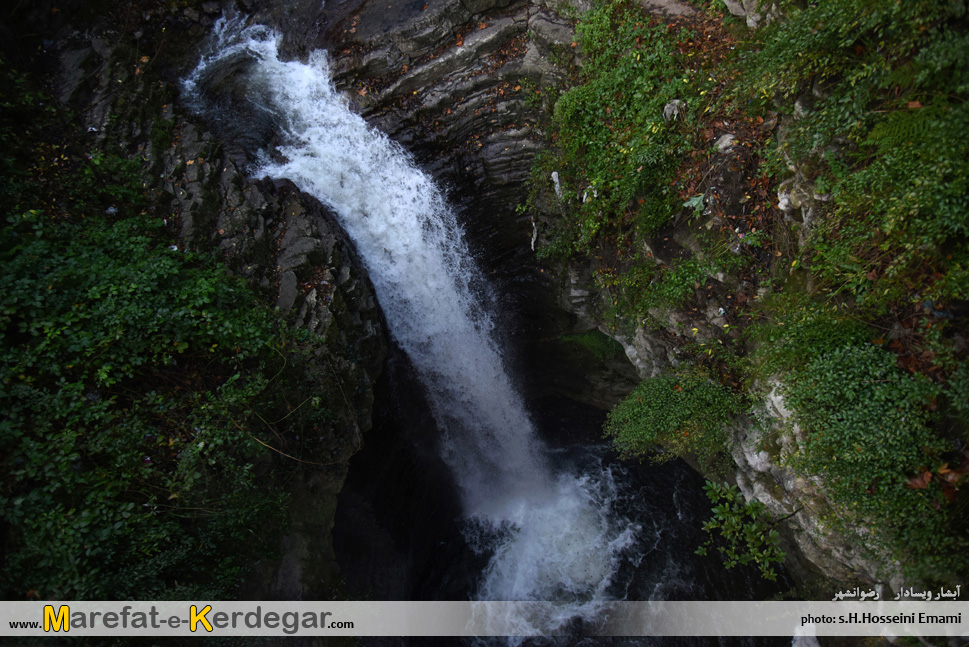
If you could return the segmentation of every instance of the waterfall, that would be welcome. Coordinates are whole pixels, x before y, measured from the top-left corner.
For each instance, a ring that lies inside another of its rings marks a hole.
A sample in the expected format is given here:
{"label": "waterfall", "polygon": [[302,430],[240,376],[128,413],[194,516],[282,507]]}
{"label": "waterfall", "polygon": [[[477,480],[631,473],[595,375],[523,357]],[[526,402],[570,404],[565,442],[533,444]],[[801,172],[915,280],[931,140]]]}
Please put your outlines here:
{"label": "waterfall", "polygon": [[596,601],[605,599],[622,554],[634,541],[637,528],[611,510],[616,488],[608,468],[589,473],[554,467],[506,370],[494,333],[496,323],[485,305],[490,291],[469,252],[462,231],[442,192],[401,147],[350,111],[331,83],[326,52],[312,52],[306,62],[279,60],[279,34],[263,26],[247,26],[237,19],[218,23],[213,47],[185,82],[186,96],[203,112],[207,103],[202,89],[208,75],[217,74],[219,66],[248,59],[246,84],[255,110],[272,114],[283,142],[273,151],[264,151],[252,173],[290,180],[332,208],[355,245],[369,273],[392,335],[410,358],[426,390],[433,415],[441,431],[443,458],[459,481],[471,542],[491,555],[477,594],[482,599],[563,600],[563,623],[576,614],[593,613]]}

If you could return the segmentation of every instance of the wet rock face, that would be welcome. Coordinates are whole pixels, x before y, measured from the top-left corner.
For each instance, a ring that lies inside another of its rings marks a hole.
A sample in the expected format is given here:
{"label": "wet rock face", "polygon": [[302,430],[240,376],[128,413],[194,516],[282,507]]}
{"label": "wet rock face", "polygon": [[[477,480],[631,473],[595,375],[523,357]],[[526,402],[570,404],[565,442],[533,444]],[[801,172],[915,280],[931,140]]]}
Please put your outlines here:
{"label": "wet rock face", "polygon": [[[518,213],[514,205],[525,202],[533,159],[543,146],[543,124],[570,71],[579,61],[572,22],[563,16],[575,6],[518,0],[352,0],[327,4],[322,14],[306,2],[247,2],[253,20],[281,29],[292,48],[289,55],[303,58],[312,48],[327,48],[335,85],[343,91],[355,110],[414,154],[420,164],[445,184],[461,218],[471,246],[499,294],[500,304],[520,348],[535,347],[542,350],[525,362],[532,366],[557,366],[561,370],[538,372],[549,390],[603,406],[614,404],[623,389],[629,389],[629,371],[597,366],[597,377],[591,377],[584,362],[573,363],[571,379],[560,379],[567,371],[557,345],[530,342],[581,331],[561,309],[547,276],[538,271],[533,250],[536,223],[526,214]],[[286,25],[297,25],[294,36]]]}
{"label": "wet rock face", "polygon": [[544,108],[541,90],[552,88],[564,78],[564,70],[550,63],[549,56],[560,50],[569,50],[574,36],[567,20],[533,4],[477,1],[466,5],[456,0],[445,0],[426,6],[423,14],[389,32],[374,33],[367,25],[368,11],[352,15],[332,29],[336,84],[347,91],[362,114],[387,133],[425,157],[446,157],[483,183],[498,186],[520,183],[527,173],[541,136],[540,122]]}
{"label": "wet rock face", "polygon": [[464,204],[464,219],[473,247],[488,249],[487,257],[501,260],[488,270],[497,274],[500,283],[513,266],[517,274],[534,265],[530,246],[531,222],[514,212],[514,205],[524,201],[527,189],[524,184],[542,140],[542,121],[551,104],[550,98],[566,76],[565,68],[551,64],[551,56],[563,64],[572,59],[574,35],[569,21],[540,5],[519,0],[432,0],[400,3],[382,0],[364,3],[334,18],[326,34],[337,87],[343,89],[359,113],[417,155],[418,161],[452,186],[455,202]]}
{"label": "wet rock face", "polygon": [[[767,428],[754,425],[735,428],[731,454],[737,466],[736,478],[737,484],[747,500],[758,499],[778,519],[788,517],[778,527],[790,547],[787,566],[800,580],[821,577],[840,582],[860,581],[873,586],[887,583],[889,588],[899,591],[904,583],[900,564],[884,555],[880,555],[854,537],[847,537],[832,528],[832,520],[838,517],[839,511],[828,501],[818,479],[804,477],[775,459],[782,452],[793,452],[805,435],[793,419],[793,412],[787,408],[781,395],[783,384],[771,380],[764,408],[770,424]],[[869,534],[867,529],[859,528],[861,536]]]}
{"label": "wet rock face", "polygon": [[269,103],[268,97],[259,96],[263,89],[249,82],[256,62],[252,57],[240,52],[233,59],[213,68],[199,79],[198,92],[207,97],[206,121],[208,126],[225,146],[237,163],[253,162],[260,151],[270,150],[277,141],[279,126],[276,118],[268,107]]}
{"label": "wet rock face", "polygon": [[[301,439],[306,461],[287,483],[291,491],[289,527],[280,529],[283,557],[263,563],[246,590],[261,599],[325,599],[332,596],[339,576],[330,539],[338,494],[345,480],[349,458],[361,447],[362,435],[371,427],[374,383],[381,372],[387,345],[384,323],[367,276],[349,239],[326,208],[290,183],[249,178],[246,170],[257,150],[271,147],[277,132],[274,120],[243,81],[251,63],[244,57],[202,81],[213,103],[209,119],[201,119],[179,101],[178,83],[196,63],[206,28],[212,24],[221,8],[208,1],[190,14],[161,8],[144,13],[135,33],[117,32],[107,25],[78,24],[50,48],[59,61],[58,97],[81,118],[92,148],[143,161],[145,188],[154,195],[152,208],[177,238],[177,248],[219,256],[231,271],[247,279],[287,322],[325,340],[325,347],[306,370],[334,387],[326,405],[333,410],[333,424]],[[256,105],[247,113],[237,112],[243,105]]]}
{"label": "wet rock face", "polygon": [[[282,559],[265,563],[248,585],[260,596],[268,595],[284,599],[319,599],[330,596],[339,571],[331,540],[337,499],[346,478],[349,459],[361,448],[363,434],[372,426],[373,386],[382,369],[387,347],[385,326],[369,280],[352,245],[331,212],[315,199],[300,192],[291,182],[249,178],[244,169],[254,152],[266,146],[274,134],[270,119],[257,110],[243,117],[266,125],[249,139],[228,139],[236,126],[222,122],[218,111],[212,122],[228,143],[223,147],[207,132],[187,120],[175,120],[173,145],[161,154],[165,193],[170,194],[174,223],[187,247],[217,250],[232,270],[250,280],[293,325],[325,338],[331,351],[320,357],[321,369],[336,376],[345,403],[331,403],[341,420],[331,437],[319,444],[327,453],[309,459],[324,465],[300,471],[291,482],[290,525],[284,534]],[[217,80],[231,90],[215,96],[231,96],[236,86],[230,73]]]}
{"label": "wet rock face", "polygon": [[304,194],[288,181],[257,180],[247,177],[207,134],[185,121],[176,127],[177,143],[162,153],[164,191],[171,196],[174,221],[186,246],[194,248],[217,248],[231,269],[260,287],[269,301],[297,326],[337,342],[351,344],[369,372],[379,374],[383,329],[380,314],[367,277],[352,246],[331,213],[316,200]]}

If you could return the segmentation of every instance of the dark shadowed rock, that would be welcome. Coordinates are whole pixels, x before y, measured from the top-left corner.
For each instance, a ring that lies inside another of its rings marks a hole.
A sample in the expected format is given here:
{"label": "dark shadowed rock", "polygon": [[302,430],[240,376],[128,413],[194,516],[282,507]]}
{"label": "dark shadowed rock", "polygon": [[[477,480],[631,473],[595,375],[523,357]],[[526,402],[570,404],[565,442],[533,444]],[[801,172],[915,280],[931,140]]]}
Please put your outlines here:
{"label": "dark shadowed rock", "polygon": [[245,160],[252,162],[260,151],[272,149],[279,131],[277,119],[268,107],[269,103],[265,88],[254,76],[255,61],[247,53],[239,52],[220,65],[212,67],[198,79],[198,92],[206,97],[206,118],[213,132],[224,142],[236,161]]}

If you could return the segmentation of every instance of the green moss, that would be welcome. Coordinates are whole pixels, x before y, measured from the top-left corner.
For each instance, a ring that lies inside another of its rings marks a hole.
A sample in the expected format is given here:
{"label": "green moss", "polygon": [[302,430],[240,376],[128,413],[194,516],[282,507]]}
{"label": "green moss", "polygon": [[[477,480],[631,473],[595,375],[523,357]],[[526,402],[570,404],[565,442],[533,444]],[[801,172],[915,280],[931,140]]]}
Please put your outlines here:
{"label": "green moss", "polygon": [[160,154],[171,146],[174,130],[174,120],[158,117],[152,121],[150,134],[153,153],[160,158]]}
{"label": "green moss", "polygon": [[587,332],[571,335],[564,335],[560,337],[561,341],[569,344],[573,344],[582,348],[589,352],[602,362],[624,357],[625,352],[621,344],[596,329]]}

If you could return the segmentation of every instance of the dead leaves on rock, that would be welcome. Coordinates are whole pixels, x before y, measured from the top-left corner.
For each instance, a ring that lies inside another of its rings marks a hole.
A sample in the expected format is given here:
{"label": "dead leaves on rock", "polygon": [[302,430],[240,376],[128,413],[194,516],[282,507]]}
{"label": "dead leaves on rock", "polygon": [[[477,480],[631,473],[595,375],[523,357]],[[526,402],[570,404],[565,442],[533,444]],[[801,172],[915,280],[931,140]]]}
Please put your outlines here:
{"label": "dead leaves on rock", "polygon": [[[923,468],[916,475],[909,477],[906,487],[917,490],[927,490],[933,482],[939,483],[943,495],[946,501],[951,503],[957,498],[960,484],[969,476],[969,452],[963,450],[960,462],[955,467],[951,466],[951,462],[947,462],[934,470]],[[931,505],[938,510],[941,506],[937,500]]]}

